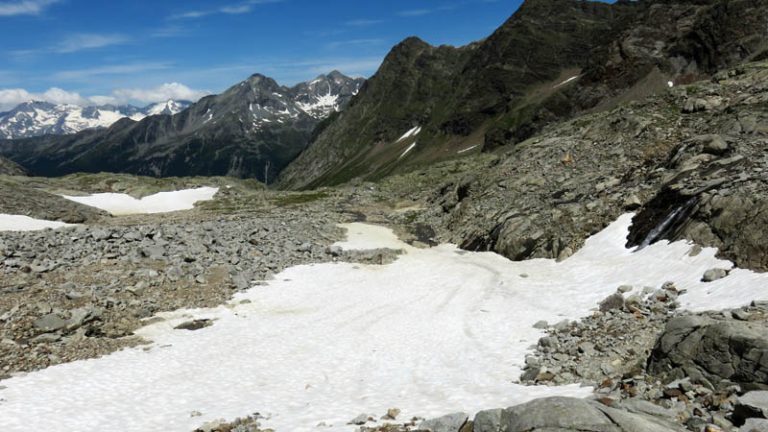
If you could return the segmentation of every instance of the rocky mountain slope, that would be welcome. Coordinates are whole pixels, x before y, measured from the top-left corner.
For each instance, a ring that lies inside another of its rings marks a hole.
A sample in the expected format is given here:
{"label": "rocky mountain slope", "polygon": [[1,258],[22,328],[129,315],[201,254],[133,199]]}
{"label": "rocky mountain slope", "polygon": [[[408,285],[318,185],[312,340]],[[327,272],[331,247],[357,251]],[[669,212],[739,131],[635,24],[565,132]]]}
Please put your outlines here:
{"label": "rocky mountain slope", "polygon": [[167,114],[171,115],[179,113],[188,107],[191,103],[187,101],[169,101],[152,104],[144,108],[140,108],[130,105],[112,105],[90,106],[85,107],[71,104],[58,105],[47,102],[33,101],[20,104],[10,111],[0,114],[0,139],[13,139],[26,138],[47,135],[60,135],[73,134],[88,129],[109,127],[119,120],[126,117],[137,121],[149,115]]}
{"label": "rocky mountain slope", "polygon": [[154,115],[137,122],[124,118],[107,129],[84,131],[75,135],[60,137],[47,137],[0,142],[0,153],[23,165],[36,175],[53,176],[77,172],[120,172],[156,176],[222,175],[257,178],[268,183],[306,146],[316,125],[330,114],[341,109],[359,89],[364,80],[348,78],[337,71],[302,84],[290,88],[279,85],[270,78],[257,74],[218,95],[205,97],[177,115]]}
{"label": "rocky mountain slope", "polygon": [[22,175],[26,175],[26,171],[20,166],[14,162],[5,158],[0,157],[0,175],[8,175],[13,176]]}
{"label": "rocky mountain slope", "polygon": [[[391,50],[379,71],[369,80],[349,109],[324,126],[313,142],[282,175],[282,186],[298,188],[341,183],[356,177],[375,179],[392,172],[401,172],[439,160],[458,157],[523,141],[547,125],[585,111],[601,110],[663,90],[668,86],[688,83],[745,60],[762,58],[766,52],[766,1],[686,0],[620,1],[613,4],[567,0],[529,0],[489,38],[461,48],[435,47],[411,37]],[[403,137],[403,133],[417,126],[420,133]]]}
{"label": "rocky mountain slope", "polygon": [[447,162],[383,180],[378,186],[381,199],[429,202],[424,211],[411,214],[410,219],[435,229],[440,240],[454,242],[469,250],[492,250],[514,260],[542,257],[565,259],[580,248],[585,237],[600,230],[624,212],[638,212],[629,237],[629,245],[645,245],[663,239],[690,239],[701,245],[719,247],[721,254],[743,268],[768,271],[768,240],[765,229],[768,202],[768,160],[765,152],[768,118],[768,62],[757,62],[719,73],[711,80],[673,88],[658,95],[605,112],[587,115],[546,128],[540,135],[494,152]]}

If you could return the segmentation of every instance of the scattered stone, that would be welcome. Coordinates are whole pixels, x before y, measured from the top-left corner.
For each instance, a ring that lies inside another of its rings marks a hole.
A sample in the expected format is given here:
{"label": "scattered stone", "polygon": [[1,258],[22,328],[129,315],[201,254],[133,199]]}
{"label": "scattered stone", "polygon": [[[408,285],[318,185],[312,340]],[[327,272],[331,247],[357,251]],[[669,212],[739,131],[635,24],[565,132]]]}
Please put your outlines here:
{"label": "scattered stone", "polygon": [[347,424],[354,425],[363,425],[368,422],[372,420],[372,417],[367,414],[364,414],[364,413],[357,416],[348,422]]}
{"label": "scattered stone", "polygon": [[724,278],[728,275],[728,270],[717,268],[707,270],[704,274],[702,278],[702,282],[712,282]]}
{"label": "scattered stone", "polygon": [[624,308],[625,302],[624,298],[620,293],[616,293],[611,295],[602,301],[599,306],[599,310],[602,312],[606,312]]}
{"label": "scattered stone", "polygon": [[213,321],[209,319],[197,319],[191,321],[185,322],[174,327],[174,329],[181,330],[196,331],[213,325]]}
{"label": "scattered stone", "polygon": [[389,408],[386,413],[382,418],[382,419],[389,420],[396,420],[397,416],[401,413],[401,410],[397,408]]}

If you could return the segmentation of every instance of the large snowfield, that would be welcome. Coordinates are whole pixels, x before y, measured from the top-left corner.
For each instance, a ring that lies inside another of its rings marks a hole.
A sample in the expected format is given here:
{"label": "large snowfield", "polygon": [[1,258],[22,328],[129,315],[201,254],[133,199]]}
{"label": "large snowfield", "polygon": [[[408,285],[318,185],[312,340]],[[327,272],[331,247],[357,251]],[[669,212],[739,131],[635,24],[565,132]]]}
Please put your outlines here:
{"label": "large snowfield", "polygon": [[219,189],[211,187],[200,187],[202,188],[190,189],[168,192],[162,192],[139,199],[126,194],[112,193],[103,193],[86,196],[62,196],[66,199],[106,211],[116,216],[123,215],[162,213],[193,209],[195,202],[211,200]]}
{"label": "large snowfield", "polygon": [[[587,396],[592,389],[577,387],[526,387],[516,384],[527,351],[544,333],[531,327],[539,320],[555,322],[589,316],[600,301],[623,285],[659,287],[668,280],[689,291],[679,299],[686,309],[699,310],[737,307],[756,299],[766,299],[768,275],[735,269],[727,278],[711,283],[699,282],[703,273],[712,267],[731,268],[731,263],[717,259],[712,248],[691,257],[692,244],[660,242],[636,252],[623,248],[632,216],[627,214],[589,240],[579,252],[561,263],[550,260],[512,262],[492,253],[469,253],[450,245],[418,250],[402,243],[387,229],[359,224],[348,225],[348,241],[340,244],[344,248],[396,247],[406,251],[396,262],[383,266],[342,263],[300,266],[287,269],[266,285],[253,287],[219,308],[170,312],[161,321],[138,331],[153,342],[150,346],[128,349],[100,359],[64,364],[0,382],[0,415],[4,431],[54,430],[61,431],[190,431],[211,419],[231,419],[257,412],[270,418],[263,423],[280,431],[355,430],[345,423],[363,412],[381,416],[392,406],[403,410],[402,418],[504,407],[547,395]],[[197,331],[173,330],[174,326],[194,318],[214,319],[214,325]]]}

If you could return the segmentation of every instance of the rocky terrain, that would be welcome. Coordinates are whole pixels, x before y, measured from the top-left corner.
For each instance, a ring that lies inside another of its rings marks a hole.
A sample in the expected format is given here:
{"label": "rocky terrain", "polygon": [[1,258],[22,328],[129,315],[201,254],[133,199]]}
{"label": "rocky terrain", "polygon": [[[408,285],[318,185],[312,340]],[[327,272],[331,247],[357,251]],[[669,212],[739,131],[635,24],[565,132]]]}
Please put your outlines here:
{"label": "rocky terrain", "polygon": [[338,212],[334,201],[312,194],[274,194],[236,186],[220,191],[215,201],[201,204],[195,211],[172,214],[111,217],[103,213],[74,228],[26,233],[5,232],[0,235],[0,350],[1,376],[41,368],[60,363],[99,356],[143,341],[131,336],[133,331],[158,312],[185,308],[212,307],[227,301],[236,291],[248,289],[253,283],[267,280],[287,267],[305,263],[344,260],[384,264],[394,258],[391,252],[343,253],[328,246],[342,238],[343,231],[335,225],[341,222],[357,219],[357,214]]}
{"label": "rocky terrain", "polygon": [[564,259],[580,248],[584,239],[600,230],[624,212],[638,212],[628,244],[687,238],[705,246],[719,247],[723,256],[736,262],[740,267],[766,271],[766,255],[765,220],[767,165],[764,149],[766,141],[765,83],[768,76],[768,63],[750,63],[721,73],[713,79],[686,86],[678,86],[658,95],[603,113],[587,115],[548,128],[532,139],[489,153],[437,164],[429,168],[386,178],[376,185],[380,199],[410,201],[422,210],[410,212],[410,220],[434,228],[439,240],[452,242],[470,250],[492,250],[514,260],[542,257]]}

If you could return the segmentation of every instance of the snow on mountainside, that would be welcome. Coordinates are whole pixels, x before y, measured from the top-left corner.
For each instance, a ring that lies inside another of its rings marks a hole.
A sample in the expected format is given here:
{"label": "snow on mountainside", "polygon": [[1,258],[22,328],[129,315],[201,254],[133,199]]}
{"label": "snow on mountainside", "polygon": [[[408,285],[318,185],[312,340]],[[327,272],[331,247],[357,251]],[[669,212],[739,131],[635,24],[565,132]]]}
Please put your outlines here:
{"label": "snow on mountainside", "polygon": [[164,102],[161,102],[150,105],[143,110],[143,113],[148,116],[151,115],[174,115],[182,111],[191,105],[191,102],[187,101],[176,101],[170,99]]}
{"label": "snow on mountainside", "polygon": [[165,102],[153,104],[143,109],[129,105],[116,106],[112,105],[92,106],[84,107],[70,104],[58,105],[46,102],[33,101],[20,104],[11,111],[0,114],[0,138],[12,139],[23,138],[45,135],[59,135],[72,134],[88,129],[109,127],[119,119],[127,117],[137,121],[149,115],[164,114],[176,114],[189,106],[190,102],[169,100]]}

